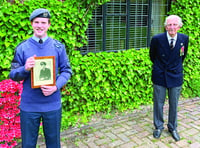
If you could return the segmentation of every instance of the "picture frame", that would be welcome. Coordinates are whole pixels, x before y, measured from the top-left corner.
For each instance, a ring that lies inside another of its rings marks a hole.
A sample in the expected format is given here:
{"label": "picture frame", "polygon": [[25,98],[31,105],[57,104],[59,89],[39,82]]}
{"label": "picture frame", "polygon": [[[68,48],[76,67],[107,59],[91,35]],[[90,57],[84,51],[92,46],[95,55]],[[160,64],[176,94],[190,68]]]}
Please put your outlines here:
{"label": "picture frame", "polygon": [[39,57],[35,57],[35,65],[31,70],[31,87],[34,88],[40,88],[40,86],[45,85],[54,86],[55,84],[55,56],[43,56]]}

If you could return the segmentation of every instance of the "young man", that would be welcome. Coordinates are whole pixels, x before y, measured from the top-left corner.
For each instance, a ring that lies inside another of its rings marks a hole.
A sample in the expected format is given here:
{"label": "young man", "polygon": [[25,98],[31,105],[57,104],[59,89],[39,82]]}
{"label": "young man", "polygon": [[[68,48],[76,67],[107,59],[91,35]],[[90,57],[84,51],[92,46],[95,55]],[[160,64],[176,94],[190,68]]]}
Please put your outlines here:
{"label": "young man", "polygon": [[[33,11],[30,17],[31,24],[34,32],[32,37],[24,41],[17,46],[15,54],[11,66],[10,78],[15,81],[19,81],[23,80],[23,91],[21,96],[20,113],[21,124],[22,142],[22,148],[36,148],[39,127],[42,120],[42,122],[46,145],[49,148],[60,148],[60,137],[61,115],[61,95],[60,90],[63,85],[70,79],[72,73],[69,61],[66,52],[64,45],[58,41],[48,37],[47,32],[51,24],[50,21],[50,12],[46,9],[40,8]],[[34,57],[38,57],[43,56],[55,56],[56,62],[55,60],[56,86],[46,86],[44,85],[39,88],[31,89],[31,74],[30,70],[35,66],[35,62]]]}
{"label": "young man", "polygon": [[187,54],[188,48],[188,43],[189,39],[188,36],[177,32],[181,28],[183,24],[181,18],[175,15],[171,15],[166,18],[165,22],[165,26],[166,32],[154,36],[151,41],[150,48],[150,58],[153,64],[152,77],[153,86],[154,92],[154,110],[153,117],[155,129],[152,135],[156,138],[159,138],[164,128],[163,126],[164,122],[163,115],[163,108],[165,100],[166,94],[166,89],[168,92],[169,105],[168,126],[168,130],[176,141],[181,140],[177,131],[177,111],[178,99],[179,99],[183,82],[183,62]]}

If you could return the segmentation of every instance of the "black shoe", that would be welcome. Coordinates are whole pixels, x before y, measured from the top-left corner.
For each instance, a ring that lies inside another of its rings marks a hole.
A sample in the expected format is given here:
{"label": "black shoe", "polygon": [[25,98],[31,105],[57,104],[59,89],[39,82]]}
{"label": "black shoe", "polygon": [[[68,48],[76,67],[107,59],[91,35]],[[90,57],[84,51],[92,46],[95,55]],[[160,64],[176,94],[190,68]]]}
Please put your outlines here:
{"label": "black shoe", "polygon": [[160,138],[162,131],[161,129],[155,129],[153,132],[153,133],[154,138],[158,138],[156,139]]}
{"label": "black shoe", "polygon": [[169,129],[169,133],[170,132],[172,136],[175,141],[179,141],[180,139],[180,137],[177,131],[176,130],[170,131]]}

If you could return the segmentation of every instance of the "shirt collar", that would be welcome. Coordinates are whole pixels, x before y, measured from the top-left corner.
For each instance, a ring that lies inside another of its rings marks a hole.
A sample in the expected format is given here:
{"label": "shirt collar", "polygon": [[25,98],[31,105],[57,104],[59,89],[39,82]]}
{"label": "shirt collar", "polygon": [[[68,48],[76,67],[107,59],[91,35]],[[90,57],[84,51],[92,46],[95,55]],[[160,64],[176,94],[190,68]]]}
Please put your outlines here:
{"label": "shirt collar", "polygon": [[175,37],[172,38],[167,31],[167,35],[168,41],[171,41],[171,39],[174,39],[175,43],[177,39],[177,35],[176,33]]}
{"label": "shirt collar", "polygon": [[[39,42],[40,38],[37,37],[33,35],[32,39],[36,41],[37,42]],[[44,43],[48,38],[48,36],[47,36],[43,38],[42,39]]]}

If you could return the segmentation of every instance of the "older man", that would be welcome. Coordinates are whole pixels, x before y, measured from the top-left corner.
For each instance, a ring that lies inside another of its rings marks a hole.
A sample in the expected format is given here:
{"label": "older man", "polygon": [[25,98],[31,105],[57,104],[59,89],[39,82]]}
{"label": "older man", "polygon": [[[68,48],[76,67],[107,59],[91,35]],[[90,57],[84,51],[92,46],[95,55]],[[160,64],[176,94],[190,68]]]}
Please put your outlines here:
{"label": "older man", "polygon": [[[71,69],[64,45],[58,41],[51,38],[47,36],[47,32],[51,24],[50,21],[50,12],[46,9],[41,8],[34,10],[30,16],[30,20],[33,30],[33,36],[18,45],[12,62],[10,75],[9,75],[12,80],[19,81],[24,80],[23,85],[23,91],[21,96],[20,113],[21,124],[22,142],[22,148],[36,148],[37,140],[40,123],[42,120],[43,129],[45,138],[46,146],[49,148],[60,148],[60,137],[61,115],[61,95],[60,90],[63,85],[70,79],[72,73]],[[52,86],[43,85],[39,88],[31,89],[31,74],[30,70],[35,66],[35,56],[54,56],[56,60],[55,70],[56,80],[56,85]]]}
{"label": "older man", "polygon": [[166,18],[164,25],[165,25],[166,32],[154,36],[151,41],[150,48],[150,58],[153,64],[152,73],[153,90],[154,90],[153,96],[154,106],[154,110],[153,117],[155,129],[152,135],[156,138],[160,138],[163,128],[164,121],[163,116],[163,108],[166,96],[166,90],[168,94],[169,104],[168,125],[168,130],[176,141],[180,141],[180,137],[177,131],[177,110],[178,100],[180,96],[181,91],[183,82],[183,62],[187,54],[189,37],[186,35],[177,32],[183,26],[182,20],[179,16],[171,15]]}

